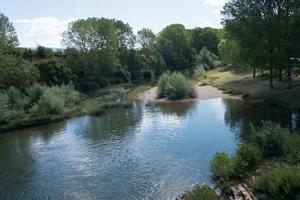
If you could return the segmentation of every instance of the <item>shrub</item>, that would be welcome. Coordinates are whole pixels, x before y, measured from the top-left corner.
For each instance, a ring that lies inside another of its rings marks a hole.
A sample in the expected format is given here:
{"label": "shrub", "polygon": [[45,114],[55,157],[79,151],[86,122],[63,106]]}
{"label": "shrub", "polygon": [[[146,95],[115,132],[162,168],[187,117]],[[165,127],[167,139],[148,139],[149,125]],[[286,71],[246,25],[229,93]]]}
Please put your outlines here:
{"label": "shrub", "polygon": [[198,65],[202,65],[205,70],[208,70],[213,69],[217,67],[221,66],[221,63],[219,59],[215,54],[211,52],[205,47],[199,52],[199,53],[196,57],[196,64]]}
{"label": "shrub", "polygon": [[270,122],[264,122],[263,121],[262,126],[259,130],[260,131],[255,131],[255,129],[253,129],[256,135],[257,144],[265,157],[277,156],[281,156],[283,153],[283,144],[286,136],[289,134],[287,130],[283,129],[279,124],[277,124]]}
{"label": "shrub", "polygon": [[234,164],[234,172],[237,174],[241,175],[245,175],[247,172],[252,170],[256,168],[260,163],[262,159],[262,155],[259,149],[256,147],[252,145],[248,144],[241,144],[238,148],[235,156],[233,160]]}
{"label": "shrub", "polygon": [[79,93],[75,91],[71,85],[64,85],[60,86],[54,86],[46,89],[42,96],[40,98],[36,105],[35,104],[31,110],[32,113],[37,114],[62,114],[64,109],[64,107],[71,107],[76,103],[79,101]]}
{"label": "shrub", "polygon": [[212,172],[215,177],[221,179],[227,180],[232,175],[233,171],[232,159],[224,152],[220,152],[216,153],[211,161],[210,166]]}
{"label": "shrub", "polygon": [[40,98],[43,94],[46,89],[46,87],[39,84],[40,83],[35,83],[30,87],[25,89],[26,96],[27,95],[28,95],[30,103],[30,105],[32,105],[36,103]]}
{"label": "shrub", "polygon": [[296,199],[297,195],[299,195],[300,193],[300,174],[299,169],[289,166],[281,166],[273,168],[270,172],[269,172],[257,178],[255,185],[256,190],[261,190],[265,192],[268,192],[272,198],[272,199],[285,200],[291,200]]}
{"label": "shrub", "polygon": [[164,73],[160,78],[158,84],[159,92],[159,96],[162,97],[166,97],[170,99],[175,100],[182,99],[188,97],[194,97],[196,96],[194,86],[192,82],[184,77],[181,73],[175,72],[173,73]]}
{"label": "shrub", "polygon": [[40,74],[40,79],[41,81],[46,83],[49,85],[55,85],[68,84],[74,80],[75,79],[75,75],[72,72],[70,68],[53,60],[49,59],[51,60],[43,60],[35,64],[34,66],[39,70]]}
{"label": "shrub", "polygon": [[212,188],[206,185],[202,186],[199,186],[199,185],[195,187],[194,188],[191,192],[186,193],[185,198],[183,199],[190,200],[218,200],[219,198],[215,192]]}
{"label": "shrub", "polygon": [[21,111],[29,105],[29,99],[25,96],[22,94],[20,90],[12,86],[7,90],[6,94],[7,93],[8,100],[8,104],[11,110],[12,109],[19,110]]}
{"label": "shrub", "polygon": [[194,71],[194,78],[198,80],[200,80],[206,77],[207,74],[205,69],[204,69],[203,65],[199,64],[200,65],[197,65]]}
{"label": "shrub", "polygon": [[65,102],[63,98],[56,93],[54,88],[50,88],[46,90],[39,100],[37,106],[31,111],[37,111],[39,112],[34,114],[59,114],[63,113],[63,109],[65,105]]}
{"label": "shrub", "polygon": [[287,159],[289,163],[294,164],[300,164],[300,136],[296,134],[292,134],[288,135],[284,143],[284,152]]}

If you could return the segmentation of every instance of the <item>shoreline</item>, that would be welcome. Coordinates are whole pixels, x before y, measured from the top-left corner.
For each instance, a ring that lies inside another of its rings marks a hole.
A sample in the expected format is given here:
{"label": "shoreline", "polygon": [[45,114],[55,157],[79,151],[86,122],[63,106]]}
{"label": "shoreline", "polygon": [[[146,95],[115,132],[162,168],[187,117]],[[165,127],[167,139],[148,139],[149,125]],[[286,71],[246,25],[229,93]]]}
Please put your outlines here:
{"label": "shoreline", "polygon": [[190,98],[181,100],[173,101],[166,98],[161,98],[159,99],[157,98],[158,94],[158,87],[153,87],[149,90],[138,95],[138,99],[144,101],[156,103],[154,102],[181,102],[194,101],[212,99],[216,98],[231,99],[241,100],[243,99],[241,96],[237,95],[232,95],[224,93],[223,91],[216,88],[217,87],[209,86],[195,86],[195,89],[197,96],[196,98]]}

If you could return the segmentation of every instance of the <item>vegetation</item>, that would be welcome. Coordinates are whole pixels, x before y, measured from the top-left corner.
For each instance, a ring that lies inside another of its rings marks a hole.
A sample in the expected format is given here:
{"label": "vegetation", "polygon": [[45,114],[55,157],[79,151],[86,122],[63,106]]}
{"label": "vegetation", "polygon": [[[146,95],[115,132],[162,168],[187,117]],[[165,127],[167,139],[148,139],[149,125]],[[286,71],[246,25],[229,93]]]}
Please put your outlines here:
{"label": "vegetation", "polygon": [[290,166],[286,166],[282,165],[274,168],[265,174],[257,178],[255,186],[257,190],[268,193],[272,199],[285,200],[297,200],[300,194],[300,172],[298,168]]}
{"label": "vegetation", "polygon": [[194,187],[194,189],[192,191],[185,194],[184,197],[185,200],[219,200],[219,198],[216,194],[214,190],[210,187],[205,185],[203,186],[197,185],[199,186]]}
{"label": "vegetation", "polygon": [[196,95],[193,83],[189,80],[184,77],[181,73],[177,72],[169,73],[168,72],[163,74],[160,78],[158,82],[159,96],[161,97],[165,97],[172,100],[177,100],[192,97],[190,98],[196,97]]}

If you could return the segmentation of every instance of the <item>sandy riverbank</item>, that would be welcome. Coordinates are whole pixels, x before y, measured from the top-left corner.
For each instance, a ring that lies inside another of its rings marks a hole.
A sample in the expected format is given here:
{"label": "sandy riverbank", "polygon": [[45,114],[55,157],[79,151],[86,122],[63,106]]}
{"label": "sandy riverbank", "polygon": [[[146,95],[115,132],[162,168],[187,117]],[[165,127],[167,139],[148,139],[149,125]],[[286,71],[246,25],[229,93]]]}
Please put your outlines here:
{"label": "sandy riverbank", "polygon": [[[191,99],[185,99],[180,101],[190,101],[201,100],[217,98],[234,99],[241,99],[241,97],[239,96],[234,96],[227,94],[224,93],[220,90],[214,87],[210,86],[195,86],[196,94],[197,94],[197,98]],[[157,102],[168,101],[168,99],[164,98],[159,99],[157,98],[158,94],[158,88],[156,87],[154,87],[149,90],[145,92],[140,94],[139,97],[140,100],[152,102]]]}

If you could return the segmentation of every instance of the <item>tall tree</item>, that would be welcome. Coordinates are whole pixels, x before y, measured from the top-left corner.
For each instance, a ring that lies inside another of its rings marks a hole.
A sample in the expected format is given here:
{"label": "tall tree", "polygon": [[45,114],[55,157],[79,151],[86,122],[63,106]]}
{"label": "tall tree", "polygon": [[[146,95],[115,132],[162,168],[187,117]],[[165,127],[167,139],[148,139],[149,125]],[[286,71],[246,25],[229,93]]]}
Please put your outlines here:
{"label": "tall tree", "polygon": [[0,44],[2,49],[5,46],[14,47],[18,46],[19,42],[18,41],[17,35],[15,29],[13,25],[9,20],[4,14],[0,13]]}
{"label": "tall tree", "polygon": [[195,56],[196,51],[192,46],[192,38],[191,34],[183,25],[179,24],[174,24],[166,27],[159,35],[157,41],[158,48],[166,63],[167,68],[172,71],[175,70],[182,71],[194,68]]}

